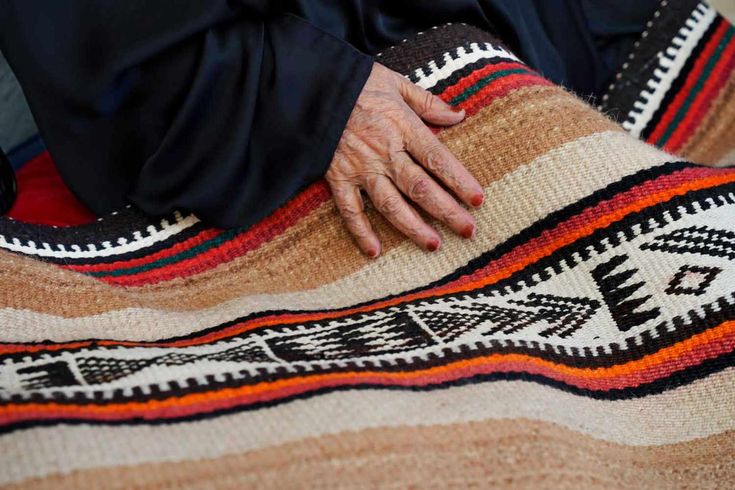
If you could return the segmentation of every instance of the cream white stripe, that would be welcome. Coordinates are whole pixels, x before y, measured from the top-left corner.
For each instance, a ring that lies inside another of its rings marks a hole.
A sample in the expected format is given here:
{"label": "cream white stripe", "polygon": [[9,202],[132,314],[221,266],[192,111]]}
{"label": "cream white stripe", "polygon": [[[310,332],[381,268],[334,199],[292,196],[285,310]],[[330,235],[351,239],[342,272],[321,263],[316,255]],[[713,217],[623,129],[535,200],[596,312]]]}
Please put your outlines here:
{"label": "cream white stripe", "polygon": [[[443,229],[444,242],[439,255],[426,253],[408,243],[396,248],[362,269],[337,281],[309,291],[280,294],[263,294],[237,298],[207,309],[174,312],[142,308],[133,308],[80,318],[65,318],[44,314],[7,308],[0,310],[0,324],[4,325],[0,340],[6,342],[29,342],[47,339],[60,342],[86,338],[100,338],[124,340],[152,340],[189,334],[255,312],[280,309],[305,310],[343,307],[416,288],[442,277],[464,265],[470,260],[491,249],[550,213],[568,205],[626,175],[669,161],[670,156],[621,132],[612,131],[599,133],[575,140],[547,153],[488,186],[485,194],[491,197],[485,205],[475,212],[479,229],[476,238],[469,242]],[[565,175],[565,186],[557,186],[558,175]],[[569,162],[575,162],[572,170]]]}
{"label": "cream white stripe", "polygon": [[[500,342],[507,346],[542,345],[549,351],[559,352],[579,349],[577,356],[593,356],[601,350],[612,353],[610,346],[614,344],[626,351],[630,345],[642,345],[660,334],[657,329],[664,325],[671,332],[686,328],[672,323],[671,318],[706,317],[735,306],[735,298],[723,297],[735,282],[735,269],[726,258],[703,257],[697,260],[697,266],[720,271],[708,288],[697,295],[681,295],[673,299],[662,291],[672,277],[691,264],[691,258],[645,251],[642,245],[650,241],[650,235],[643,234],[605,251],[589,251],[589,259],[573,267],[566,268],[536,289],[544,292],[553,291],[555,296],[584,298],[601,302],[603,298],[596,293],[598,286],[590,276],[590,271],[622,255],[636,256],[636,274],[622,285],[646,284],[628,299],[643,299],[639,311],[655,304],[660,310],[658,317],[622,332],[617,322],[604,310],[598,311],[586,321],[582,329],[567,337],[548,337],[540,333],[545,328],[543,324],[513,332],[487,331],[495,324],[486,313],[496,308],[513,308],[519,298],[528,298],[529,290],[505,296],[477,293],[468,299],[462,297],[444,298],[395,307],[354,318],[341,319],[285,328],[257,330],[245,336],[214,343],[174,348],[131,347],[109,350],[90,348],[65,353],[64,359],[70,367],[94,365],[109,366],[119,362],[129,365],[149,364],[118,379],[98,380],[86,386],[71,384],[64,386],[28,387],[27,380],[45,370],[51,358],[47,357],[8,360],[0,365],[0,404],[18,396],[28,399],[38,395],[53,399],[91,399],[101,392],[108,393],[119,390],[133,394],[133,389],[153,387],[163,394],[172,389],[169,383],[196,378],[199,385],[209,384],[208,378],[229,375],[248,377],[268,373],[277,375],[285,369],[291,372],[309,372],[326,368],[358,365],[366,369],[382,369],[386,364],[415,365],[418,359],[443,359],[450,352],[472,352],[491,349]],[[720,205],[696,214],[684,214],[681,219],[656,229],[653,234],[660,236],[682,229],[701,226],[718,229],[735,229],[730,224],[735,205]],[[434,340],[429,346],[408,348],[404,343],[405,337],[391,330],[396,314],[407,314]],[[345,341],[339,331],[351,328],[353,337],[371,345],[382,344],[381,354],[368,349],[350,354],[349,359],[332,359],[324,353],[338,351]],[[463,320],[474,317],[479,321],[455,339],[447,339],[431,328],[440,325],[427,319],[438,316],[456,319],[458,329]],[[258,359],[254,356],[247,362],[227,359],[226,353],[256,351],[266,350],[270,358]],[[294,346],[289,348],[309,353],[306,359],[295,361],[276,357],[284,343]],[[186,363],[155,363],[163,355],[189,358]],[[696,241],[698,233],[692,233],[689,238]],[[476,314],[479,308],[486,316]]]}
{"label": "cream white stripe", "polygon": [[701,2],[679,32],[680,37],[674,38],[673,45],[666,50],[666,54],[659,52],[659,67],[653,72],[660,81],[652,80],[647,81],[650,90],[644,89],[639,96],[639,100],[634,103],[634,108],[629,112],[627,120],[621,124],[637,138],[648,124],[675,80],[697,44],[716,17],[716,11]]}
{"label": "cream white stripe", "polygon": [[687,441],[735,429],[735,367],[668,392],[639,399],[611,401],[589,399],[533,383],[504,381],[481,383],[425,392],[369,390],[337,392],[266,408],[198,421],[154,426],[65,426],[32,428],[0,436],[0,484],[76,470],[160,462],[172,462],[223,456],[328,434],[384,427],[442,425],[484,420],[529,419],[554,423],[598,439],[631,446],[661,445]]}
{"label": "cream white stripe", "polygon": [[735,165],[735,150],[730,150],[726,155],[722,156],[715,166],[720,167],[727,167]]}

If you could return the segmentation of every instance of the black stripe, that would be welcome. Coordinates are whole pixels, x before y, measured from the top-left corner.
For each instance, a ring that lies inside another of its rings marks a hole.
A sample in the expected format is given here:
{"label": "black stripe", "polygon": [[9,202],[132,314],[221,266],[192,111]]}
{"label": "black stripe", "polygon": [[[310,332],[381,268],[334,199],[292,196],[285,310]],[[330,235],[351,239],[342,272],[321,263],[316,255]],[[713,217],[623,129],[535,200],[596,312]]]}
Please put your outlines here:
{"label": "black stripe", "polygon": [[[598,391],[580,388],[541,376],[527,373],[496,373],[488,375],[480,375],[446,383],[436,384],[421,387],[383,386],[364,384],[321,389],[268,402],[263,402],[232,408],[176,418],[149,420],[138,417],[123,421],[105,421],[70,419],[62,419],[29,421],[0,426],[0,434],[7,434],[15,431],[37,427],[50,427],[58,425],[129,426],[145,425],[154,426],[167,425],[184,422],[200,421],[222,416],[272,407],[298,400],[304,400],[331,393],[356,390],[387,390],[422,392],[428,392],[460,386],[499,381],[526,381],[550,387],[582,397],[605,401],[616,401],[642,398],[663,393],[689,384],[693,382],[724,370],[735,365],[735,351],[677,372],[671,376],[648,383],[629,388],[604,391]],[[720,400],[711,400],[715,403]]]}
{"label": "black stripe", "polygon": [[658,54],[671,46],[671,42],[699,4],[699,0],[679,0],[668,2],[666,6],[659,9],[660,17],[651,19],[653,25],[647,31],[647,36],[640,39],[638,47],[633,51],[635,58],[626,60],[628,67],[620,72],[620,79],[612,80],[615,84],[612,90],[608,90],[606,96],[601,105],[603,111],[619,121],[625,120],[629,112],[640,98],[640,94],[643,90],[647,90],[647,81],[652,79],[654,70],[659,67]]}
{"label": "black stripe", "polygon": [[100,256],[88,258],[76,258],[32,257],[38,260],[59,265],[73,265],[77,266],[88,265],[94,265],[128,261],[149,256],[160,251],[168,249],[211,228],[202,222],[199,222],[175,234],[164,240],[159,241],[149,246],[144,247],[138,250],[107,256]]}
{"label": "black stripe", "polygon": [[700,57],[707,44],[711,39],[714,33],[721,23],[716,20],[711,24],[687,59],[679,74],[672,83],[671,87],[667,91],[658,108],[653,115],[651,119],[641,133],[640,138],[645,141],[649,137],[660,121],[664,113],[669,107],[675,97],[680,94],[683,87],[696,62]]}
{"label": "black stripe", "polygon": [[[587,347],[583,356],[573,350],[560,353],[547,343],[522,347],[507,347],[501,344],[478,350],[476,356],[499,352],[520,352],[568,365],[583,367],[596,367],[617,364],[640,358],[720,324],[735,317],[735,297],[722,299],[716,308],[705,308],[709,313],[703,316],[691,310],[686,317],[671,319],[677,329],[669,333],[664,323],[654,328],[657,332],[657,338],[644,337],[640,346],[629,339],[626,345],[609,345],[611,353],[593,352]],[[724,194],[714,189],[705,189],[672,199],[667,206],[654,206],[626,218],[606,229],[599,231],[560,250],[497,284],[467,293],[443,295],[444,299],[476,295],[514,286],[520,282],[529,283],[530,277],[550,267],[554,267],[563,262],[569,262],[571,256],[599,243],[605,238],[610,241],[620,233],[628,233],[632,225],[657,220],[666,212],[670,214],[679,207],[691,207],[691,202],[720,197]],[[193,339],[225,329],[237,323],[268,315],[291,313],[287,311],[255,313],[200,332],[156,342],[170,342]],[[420,362],[422,367],[443,364],[452,360],[452,354],[445,352],[446,357],[437,358],[435,362]],[[369,317],[374,313],[363,313],[343,318],[357,321]],[[20,359],[30,354],[19,353],[2,356],[11,359]],[[268,327],[270,331],[291,327],[285,324]],[[416,303],[430,304],[436,301],[437,297],[418,301]],[[130,349],[124,346],[111,346],[103,349]],[[59,356],[62,352],[44,352],[52,357]],[[735,189],[735,184],[729,184],[728,188],[721,190]],[[471,268],[463,273],[471,273],[477,268]],[[481,268],[487,262],[481,262],[476,266]],[[44,351],[29,355],[34,358]],[[94,343],[85,349],[95,349]],[[70,349],[63,352],[72,352],[79,349]],[[463,274],[456,271],[452,276]],[[703,207],[712,206],[704,202]],[[45,343],[51,347],[55,343]],[[26,344],[36,346],[40,344]]]}
{"label": "black stripe", "polygon": [[416,36],[408,41],[386,50],[376,58],[380,63],[395,71],[404,75],[409,75],[419,68],[424,68],[429,62],[434,61],[440,68],[445,62],[441,56],[446,52],[454,51],[461,46],[468,46],[472,43],[484,43],[488,42],[496,46],[504,46],[492,34],[472,26],[457,24],[450,24],[427,30],[422,34]]}
{"label": "black stripe", "polygon": [[135,240],[134,233],[139,232],[144,236],[149,235],[147,228],[152,226],[156,231],[161,231],[161,220],[166,219],[171,224],[177,223],[173,214],[163,217],[157,217],[147,216],[133,208],[127,208],[116,214],[106,217],[101,221],[95,221],[84,225],[54,228],[50,226],[29,224],[5,218],[0,218],[0,235],[4,236],[7,241],[17,239],[22,243],[34,241],[37,247],[46,242],[55,249],[58,243],[68,248],[75,244],[85,248],[88,243],[98,245],[103,242],[108,241],[115,246],[120,238],[126,238],[130,242]]}

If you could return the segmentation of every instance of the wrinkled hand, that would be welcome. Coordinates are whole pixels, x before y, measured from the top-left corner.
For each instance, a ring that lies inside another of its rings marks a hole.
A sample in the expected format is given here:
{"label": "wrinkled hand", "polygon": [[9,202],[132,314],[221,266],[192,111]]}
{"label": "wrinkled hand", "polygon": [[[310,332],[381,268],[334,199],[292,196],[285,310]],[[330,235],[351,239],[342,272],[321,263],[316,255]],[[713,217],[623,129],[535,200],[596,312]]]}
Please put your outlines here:
{"label": "wrinkled hand", "polygon": [[440,234],[425,222],[406,198],[465,238],[471,238],[475,230],[475,221],[471,214],[452,197],[434,178],[439,180],[469,206],[479,206],[483,200],[483,189],[469,172],[436,137],[423,121],[437,125],[448,126],[461,122],[465,116],[464,111],[457,111],[437,97],[415,85],[397,73],[375,62],[371,73],[351,115],[326,175],[336,203],[348,229],[354,236],[360,249],[369,256],[376,257],[380,254],[381,244],[365,213],[361,189],[367,193],[376,208],[399,230],[424,249],[434,252],[441,246]]}

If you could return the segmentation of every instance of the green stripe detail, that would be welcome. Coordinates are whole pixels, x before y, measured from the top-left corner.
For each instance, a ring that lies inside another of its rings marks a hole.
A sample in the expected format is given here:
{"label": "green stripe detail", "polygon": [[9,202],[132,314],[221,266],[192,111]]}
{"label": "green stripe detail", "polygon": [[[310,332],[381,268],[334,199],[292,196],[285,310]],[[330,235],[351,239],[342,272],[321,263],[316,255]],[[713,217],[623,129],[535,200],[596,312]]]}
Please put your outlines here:
{"label": "green stripe detail", "polygon": [[[237,229],[224,232],[218,236],[181,253],[168,257],[160,259],[145,265],[111,271],[90,272],[86,274],[95,277],[121,277],[151,271],[157,268],[171,265],[194,257],[210,250],[237,236],[244,230]],[[483,88],[494,81],[507,76],[517,74],[524,74],[535,75],[534,71],[524,68],[516,68],[499,71],[491,74],[479,80],[450,101],[450,104],[455,105],[460,103],[477,93]]]}
{"label": "green stripe detail", "polygon": [[466,100],[477,93],[492,82],[496,80],[510,75],[519,74],[525,74],[534,75],[535,73],[529,69],[521,68],[512,69],[502,70],[491,74],[481,79],[476,83],[468,88],[449,102],[452,105],[456,105]]}
{"label": "green stripe detail", "polygon": [[671,137],[685,116],[690,107],[720,59],[724,51],[735,34],[735,28],[729,27],[710,59],[708,61],[699,77],[687,96],[684,102],[658,141],[654,143],[656,146],[663,147]]}
{"label": "green stripe detail", "polygon": [[111,271],[90,272],[86,274],[95,277],[118,277],[150,271],[157,268],[173,264],[196,256],[218,246],[231,239],[237,236],[243,230],[237,229],[226,231],[216,237],[209,240],[178,254],[163,258],[141,266]]}

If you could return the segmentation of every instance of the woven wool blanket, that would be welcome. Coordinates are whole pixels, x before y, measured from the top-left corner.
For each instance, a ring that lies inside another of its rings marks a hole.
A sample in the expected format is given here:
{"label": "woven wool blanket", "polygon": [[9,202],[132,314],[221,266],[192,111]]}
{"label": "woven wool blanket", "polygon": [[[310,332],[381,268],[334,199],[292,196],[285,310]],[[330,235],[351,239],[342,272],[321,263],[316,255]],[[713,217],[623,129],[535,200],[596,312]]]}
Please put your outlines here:
{"label": "woven wool blanket", "polygon": [[439,253],[425,253],[400,236],[372,209],[369,215],[384,243],[384,253],[377,261],[363,257],[349,239],[324,183],[315,183],[267,219],[247,230],[215,230],[188,214],[152,219],[129,207],[86,226],[53,229],[0,218],[0,485],[9,488],[232,488],[513,486],[518,487],[728,487],[735,481],[735,171],[712,165],[733,162],[735,84],[733,28],[704,3],[664,3],[602,103],[603,113],[536,74],[487,33],[460,24],[438,27],[381,54],[380,61],[469,114],[465,122],[438,135],[483,184],[489,199],[476,213],[478,233],[468,242],[443,229],[444,245]]}

